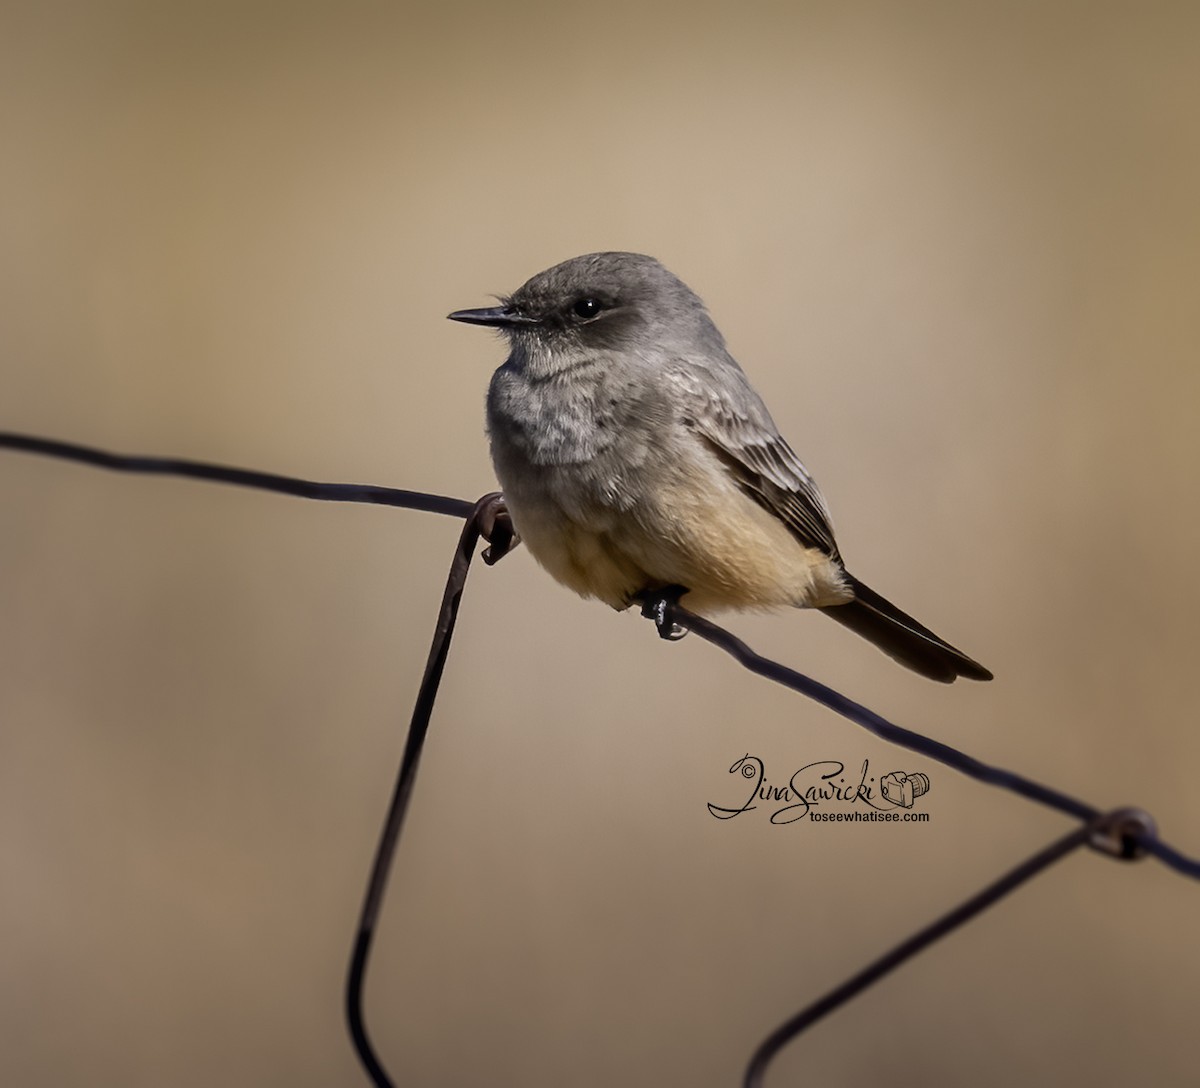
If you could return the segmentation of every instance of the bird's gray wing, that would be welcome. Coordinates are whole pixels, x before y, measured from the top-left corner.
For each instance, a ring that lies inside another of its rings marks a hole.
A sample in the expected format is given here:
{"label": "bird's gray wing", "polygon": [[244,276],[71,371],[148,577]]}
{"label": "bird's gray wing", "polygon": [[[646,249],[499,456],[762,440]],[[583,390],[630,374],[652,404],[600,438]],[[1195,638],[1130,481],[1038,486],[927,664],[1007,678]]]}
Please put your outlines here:
{"label": "bird's gray wing", "polygon": [[830,513],[814,480],[787,442],[782,438],[762,401],[736,364],[731,360],[718,367],[699,367],[692,361],[666,369],[671,385],[677,394],[682,421],[713,449],[740,485],[767,510],[782,520],[804,546],[816,548],[839,560]]}

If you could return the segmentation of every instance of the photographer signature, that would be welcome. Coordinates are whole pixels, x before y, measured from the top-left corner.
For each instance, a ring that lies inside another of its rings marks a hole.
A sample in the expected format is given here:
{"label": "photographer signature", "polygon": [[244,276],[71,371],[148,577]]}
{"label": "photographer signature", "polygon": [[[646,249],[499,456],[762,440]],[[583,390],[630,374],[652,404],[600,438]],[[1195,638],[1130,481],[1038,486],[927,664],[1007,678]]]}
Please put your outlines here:
{"label": "photographer signature", "polygon": [[915,799],[929,791],[928,777],[919,773],[892,772],[877,779],[870,775],[869,760],[864,759],[858,774],[848,774],[844,763],[837,760],[814,761],[797,769],[783,786],[774,785],[767,780],[764,761],[747,753],[729,768],[729,772],[748,782],[750,787],[745,800],[739,807],[725,807],[707,803],[708,810],[717,819],[730,819],[759,807],[758,802],[767,802],[774,807],[769,819],[772,824],[788,824],[806,818],[814,808],[829,802],[861,804],[877,812],[892,812],[896,807],[911,808]]}

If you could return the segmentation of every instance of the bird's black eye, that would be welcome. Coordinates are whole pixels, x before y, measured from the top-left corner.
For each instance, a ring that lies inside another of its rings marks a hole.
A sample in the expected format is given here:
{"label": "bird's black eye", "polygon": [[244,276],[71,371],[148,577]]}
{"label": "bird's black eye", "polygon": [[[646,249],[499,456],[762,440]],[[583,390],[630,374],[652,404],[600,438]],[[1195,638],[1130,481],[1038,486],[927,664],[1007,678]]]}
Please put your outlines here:
{"label": "bird's black eye", "polygon": [[577,299],[572,306],[572,311],[575,316],[582,320],[587,320],[596,316],[602,311],[603,306],[597,299],[589,297]]}

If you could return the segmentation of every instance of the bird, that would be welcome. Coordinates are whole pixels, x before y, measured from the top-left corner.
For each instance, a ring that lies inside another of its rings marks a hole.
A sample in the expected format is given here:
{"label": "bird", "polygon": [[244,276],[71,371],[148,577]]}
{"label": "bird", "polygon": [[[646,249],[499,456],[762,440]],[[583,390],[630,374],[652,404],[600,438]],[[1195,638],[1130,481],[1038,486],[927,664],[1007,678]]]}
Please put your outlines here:
{"label": "bird", "polygon": [[492,460],[513,525],[537,562],[557,580],[583,597],[598,599],[619,610],[668,591],[695,614],[791,607],[816,609],[863,637],[896,661],[924,677],[942,682],[992,679],[992,673],[849,573],[838,547],[828,506],[812,476],[785,440],[697,294],[652,256],[611,250],[574,257],[539,273],[492,307],[454,311],[449,320],[496,329],[507,338],[509,354],[492,376],[485,407]]}

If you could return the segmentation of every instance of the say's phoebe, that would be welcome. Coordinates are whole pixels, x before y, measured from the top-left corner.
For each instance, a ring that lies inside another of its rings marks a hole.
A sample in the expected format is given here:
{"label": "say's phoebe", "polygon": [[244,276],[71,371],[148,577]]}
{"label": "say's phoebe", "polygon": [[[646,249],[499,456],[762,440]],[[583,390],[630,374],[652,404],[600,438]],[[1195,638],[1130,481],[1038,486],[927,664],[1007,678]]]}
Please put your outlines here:
{"label": "say's phoebe", "polygon": [[683,605],[697,612],[779,606],[816,607],[872,642],[898,662],[933,680],[991,679],[992,674],[853,577],[843,565],[824,499],[734,359],[698,296],[652,257],[608,251],[574,258],[536,275],[497,307],[452,312],[453,320],[497,328],[506,333],[512,352],[490,381],[486,412],[493,461],[515,528],[538,562],[566,587],[622,610],[652,591],[683,586]]}

